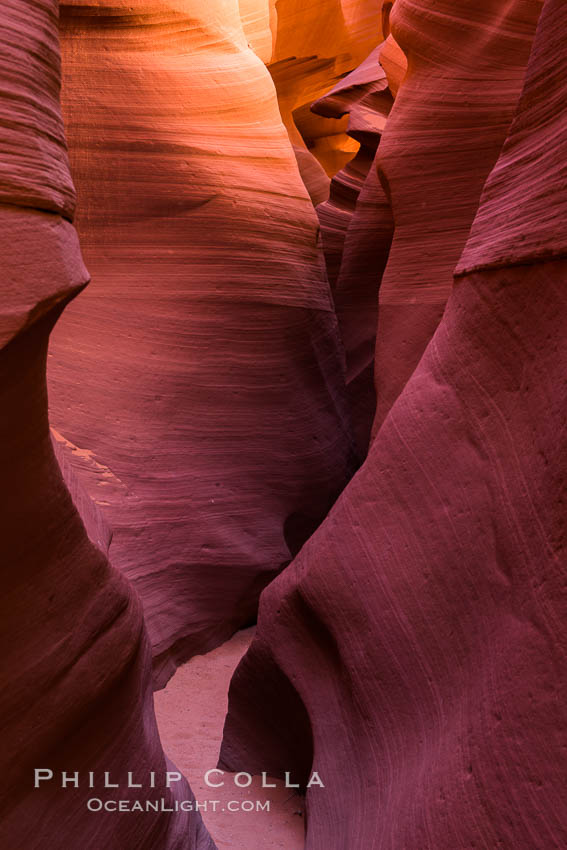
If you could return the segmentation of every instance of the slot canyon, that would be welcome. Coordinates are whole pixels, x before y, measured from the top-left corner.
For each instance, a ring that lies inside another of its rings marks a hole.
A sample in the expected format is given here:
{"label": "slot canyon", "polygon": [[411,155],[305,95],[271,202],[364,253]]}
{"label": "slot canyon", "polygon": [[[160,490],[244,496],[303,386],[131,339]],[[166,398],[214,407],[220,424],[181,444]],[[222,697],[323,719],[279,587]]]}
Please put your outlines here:
{"label": "slot canyon", "polygon": [[0,5],[0,450],[3,468],[1,650],[0,850],[565,850],[567,843],[567,7],[563,0],[4,0]]}

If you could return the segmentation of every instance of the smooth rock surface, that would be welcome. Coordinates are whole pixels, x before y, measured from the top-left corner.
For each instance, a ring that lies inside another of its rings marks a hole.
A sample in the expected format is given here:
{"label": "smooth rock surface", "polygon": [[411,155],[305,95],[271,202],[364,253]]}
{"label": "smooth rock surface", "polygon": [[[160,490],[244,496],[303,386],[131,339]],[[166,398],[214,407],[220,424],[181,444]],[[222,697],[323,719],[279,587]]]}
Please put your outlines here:
{"label": "smooth rock surface", "polygon": [[259,592],[287,563],[324,516],[353,471],[354,456],[338,331],[317,237],[318,223],[278,111],[274,88],[266,68],[247,45],[237,0],[138,2],[115,0],[98,4],[66,3],[62,14],[63,100],[73,172],[80,199],[77,226],[92,282],[82,299],[71,306],[55,332],[50,352],[50,400],[54,427],[66,442],[70,463],[112,531],[111,560],[132,580],[142,599],[154,653],[156,685],[162,686],[180,661],[216,646],[255,617]]}
{"label": "smooth rock surface", "polygon": [[380,147],[378,165],[381,181],[390,198],[396,229],[381,287],[376,359],[377,412],[373,430],[375,434],[419,361],[441,317],[452,286],[452,274],[461,253],[477,209],[483,185],[501,150],[520,95],[533,36],[542,4],[541,0],[512,0],[503,5],[500,0],[442,0],[433,4],[427,0],[397,0],[390,16],[392,35],[407,55],[409,68],[395,102]]}
{"label": "smooth rock surface", "polygon": [[[105,770],[122,782],[120,797],[130,803],[163,800],[167,806],[192,796],[185,779],[165,789],[165,772],[176,769],[163,753],[156,726],[151,691],[151,659],[140,603],[124,577],[111,567],[102,549],[108,540],[100,526],[99,549],[91,543],[62,478],[51,441],[47,413],[46,366],[48,337],[65,304],[82,290],[88,280],[71,220],[75,199],[68,166],[59,100],[60,76],[56,0],[5,0],[1,7],[0,100],[2,162],[0,166],[0,410],[0,460],[4,498],[0,515],[3,579],[0,625],[0,669],[3,685],[0,701],[1,752],[0,759],[0,847],[12,850],[64,850],[81,846],[90,850],[215,850],[198,814],[187,812],[115,813],[105,816],[87,809],[88,798],[96,797],[104,803],[117,797],[116,790],[103,788]],[[156,772],[156,789],[126,789],[127,771],[146,776]],[[54,778],[34,788],[34,769],[52,769]],[[79,773],[79,787],[62,788],[61,772]],[[88,771],[95,773],[97,790],[88,788]]]}
{"label": "smooth rock surface", "polygon": [[[567,767],[565,536],[565,486],[567,322],[566,259],[539,254],[540,245],[562,245],[554,237],[567,211],[567,193],[559,178],[567,155],[565,134],[557,134],[567,117],[562,33],[567,25],[567,8],[561,0],[547,0],[539,25],[522,97],[504,149],[490,176],[443,317],[423,357],[377,433],[367,459],[326,520],[291,565],[263,594],[256,637],[233,677],[221,764],[232,769],[267,769],[276,775],[291,761],[306,777],[313,766],[327,785],[307,792],[307,850],[337,850],[344,847],[444,850],[474,847],[543,850],[567,845],[564,778]],[[514,208],[519,185],[536,197],[548,193],[558,217],[541,224],[538,206]],[[530,252],[522,251],[516,235],[535,231],[541,236]],[[507,263],[494,268],[495,247]],[[529,187],[536,161],[538,185]],[[494,231],[494,210],[503,214]]]}

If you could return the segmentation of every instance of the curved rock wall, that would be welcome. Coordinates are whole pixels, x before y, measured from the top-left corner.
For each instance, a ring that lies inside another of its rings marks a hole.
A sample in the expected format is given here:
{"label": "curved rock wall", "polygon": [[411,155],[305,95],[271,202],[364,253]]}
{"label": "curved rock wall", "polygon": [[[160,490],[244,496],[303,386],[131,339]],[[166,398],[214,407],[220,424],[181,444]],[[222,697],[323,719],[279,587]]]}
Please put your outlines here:
{"label": "curved rock wall", "polygon": [[330,119],[339,119],[348,114],[347,134],[360,144],[358,152],[331,180],[329,199],[316,208],[321,226],[322,245],[331,289],[335,290],[340,270],[346,234],[355,210],[357,200],[366,178],[373,164],[377,147],[393,102],[388,86],[386,75],[379,61],[382,45],[379,45],[356,70],[347,76],[310,107],[312,112]]}
{"label": "curved rock wall", "polygon": [[271,61],[275,31],[277,23],[276,0],[239,0],[239,12],[242,25],[248,44],[266,65]]}
{"label": "curved rock wall", "polygon": [[352,217],[349,222],[341,255],[340,270],[334,294],[334,301],[346,358],[346,384],[351,407],[351,414],[360,457],[366,457],[376,408],[376,397],[374,383],[376,332],[378,319],[379,291],[383,273],[387,263],[394,230],[394,223],[390,203],[378,179],[375,158],[361,188]]}
{"label": "curved rock wall", "polygon": [[[567,102],[564,0],[398,0],[390,20],[390,3],[267,0],[71,0],[62,4],[65,111],[80,199],[77,223],[92,280],[90,286],[73,224],[75,200],[59,103],[60,74],[56,0],[4,0],[0,57],[0,449],[4,494],[0,523],[4,572],[0,643],[2,649],[0,847],[12,850],[215,850],[199,816],[177,805],[194,797],[181,776],[167,789],[165,773],[174,770],[159,741],[150,690],[190,655],[210,649],[253,618],[262,588],[258,632],[233,678],[220,766],[299,779],[307,795],[307,850],[452,850],[476,847],[541,850],[567,847],[564,782],[567,765],[567,606],[565,600],[566,322]],[[331,298],[312,199],[325,197],[327,180],[303,139],[333,171],[342,156],[346,113],[359,156],[334,182],[325,238],[334,290]],[[128,803],[163,803],[157,812],[89,812],[87,800],[113,801],[119,792],[103,783],[107,770]],[[365,462],[331,508],[360,455],[366,451],[374,403],[368,380],[375,367],[378,397],[374,436]],[[331,129],[313,124],[306,105],[317,96],[323,114]],[[372,59],[349,74],[381,35],[380,69]],[[46,368],[49,361],[53,429],[48,421]],[[34,789],[34,768],[54,772]],[[265,62],[276,82],[290,143]],[[313,769],[325,787],[308,784]]]}
{"label": "curved rock wall", "polygon": [[345,350],[347,388],[360,457],[366,456],[376,405],[374,382],[374,360],[379,289],[393,235],[393,219],[389,202],[378,180],[376,163],[377,151],[393,102],[386,73],[381,63],[382,52],[388,47],[386,41],[372,51],[364,62],[312,105],[312,111],[333,120],[348,114],[348,134],[361,145],[355,157],[331,179],[329,200],[316,207],[321,226],[322,244],[342,340]]}
{"label": "curved rock wall", "polygon": [[[0,518],[3,575],[0,645],[2,748],[0,758],[0,846],[14,850],[66,850],[76,846],[114,850],[214,850],[197,813],[116,813],[110,817],[87,811],[87,799],[95,797],[105,802],[116,797],[115,789],[103,789],[104,770],[123,783],[119,796],[129,802],[164,799],[167,806],[192,797],[185,780],[165,789],[165,771],[175,771],[161,749],[154,716],[151,689],[151,658],[139,602],[126,581],[90,541],[61,476],[50,439],[45,372],[49,334],[62,309],[88,282],[73,225],[74,191],[69,172],[59,102],[60,75],[56,0],[4,0],[0,14],[3,37],[0,55],[1,176],[0,181],[0,224],[2,263],[0,278],[0,455],[4,498]],[[156,771],[156,789],[125,789],[128,770],[148,781],[150,771]],[[62,789],[61,771],[79,772],[79,786]],[[35,768],[53,771],[53,778],[34,788]],[[96,789],[88,789],[88,771],[95,773]]]}
{"label": "curved rock wall", "polygon": [[[565,480],[567,387],[565,383],[567,300],[564,284],[567,264],[556,228],[567,212],[564,181],[566,88],[563,60],[567,8],[561,0],[547,0],[539,25],[522,98],[501,155],[489,177],[444,315],[425,353],[373,441],[368,458],[325,521],[292,564],[263,594],[257,636],[233,678],[221,764],[248,770],[297,771],[306,783],[311,769],[317,770],[326,787],[308,790],[307,850],[350,847],[429,848],[440,850],[478,846],[542,850],[567,844],[563,777],[567,768],[563,738],[566,725]],[[555,217],[541,219],[538,198],[550,197]],[[520,187],[535,199],[532,208],[520,202]],[[518,240],[518,233],[526,234],[527,250]]]}
{"label": "curved rock wall", "polygon": [[542,7],[541,0],[514,0],[503,5],[499,0],[443,0],[433,5],[427,0],[396,0],[390,19],[393,35],[407,55],[409,68],[392,110],[380,148],[378,166],[381,180],[390,198],[396,228],[388,263],[381,285],[376,360],[377,411],[374,434],[419,361],[443,313],[452,283],[452,275],[475,215],[484,182],[496,160],[506,136],[520,94],[537,19]]}
{"label": "curved rock wall", "polygon": [[305,145],[323,166],[330,177],[343,168],[357,150],[357,144],[346,134],[348,119],[325,120],[311,112],[310,105],[356,68],[381,41],[383,0],[373,3],[363,0],[278,0],[276,5],[277,21],[272,58],[269,68],[275,83],[282,117],[294,146],[305,151]]}
{"label": "curved rock wall", "polygon": [[64,108],[74,177],[81,201],[76,224],[93,282],[83,297],[67,311],[53,338],[49,374],[53,425],[67,442],[69,460],[112,530],[111,559],[132,580],[143,601],[155,659],[156,684],[162,685],[181,660],[212,648],[255,617],[259,592],[287,563],[327,511],[352,472],[354,460],[337,326],[317,238],[317,219],[299,174],[268,72],[246,43],[237,2],[184,0],[113,2],[96,5],[74,2],[63,7]]}

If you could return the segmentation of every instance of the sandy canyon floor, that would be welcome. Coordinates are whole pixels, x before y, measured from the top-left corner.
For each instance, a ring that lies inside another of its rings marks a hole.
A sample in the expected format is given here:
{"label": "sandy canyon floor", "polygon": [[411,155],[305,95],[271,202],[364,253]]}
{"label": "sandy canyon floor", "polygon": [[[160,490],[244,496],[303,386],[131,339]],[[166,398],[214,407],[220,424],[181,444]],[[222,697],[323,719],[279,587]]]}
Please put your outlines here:
{"label": "sandy canyon floor", "polygon": [[[164,689],[155,693],[155,708],[161,738],[165,751],[187,778],[198,802],[208,804],[200,810],[205,823],[220,850],[304,850],[304,800],[278,780],[269,779],[277,788],[262,788],[260,778],[255,776],[249,788],[239,788],[234,784],[233,773],[223,777],[213,774],[210,781],[225,783],[223,787],[214,788],[206,786],[205,773],[216,767],[227,706],[230,677],[252,640],[254,628],[238,632],[230,641],[206,655],[195,657],[179,669]],[[244,800],[270,804],[270,810],[234,811]]]}

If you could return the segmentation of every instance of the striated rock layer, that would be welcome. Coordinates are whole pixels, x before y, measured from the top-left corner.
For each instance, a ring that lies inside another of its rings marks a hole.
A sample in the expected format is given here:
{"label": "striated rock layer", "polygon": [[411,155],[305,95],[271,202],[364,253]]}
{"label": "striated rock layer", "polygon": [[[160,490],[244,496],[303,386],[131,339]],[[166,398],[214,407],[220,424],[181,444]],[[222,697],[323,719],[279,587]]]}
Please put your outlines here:
{"label": "striated rock layer", "polygon": [[347,414],[343,365],[336,322],[317,238],[317,219],[299,173],[267,69],[246,44],[236,0],[198,1],[75,3],[63,6],[64,107],[74,176],[81,201],[76,224],[93,282],[83,297],[67,311],[53,338],[49,375],[53,424],[65,443],[60,448],[113,532],[110,557],[132,580],[143,601],[155,659],[156,684],[162,685],[181,660],[212,648],[254,618],[261,589],[285,566],[326,513],[352,471],[354,453]]}
{"label": "striated rock layer", "polygon": [[382,8],[391,5],[380,0],[278,0],[272,17],[273,51],[269,69],[276,86],[282,117],[301,162],[306,160],[309,151],[323,167],[330,177],[343,168],[357,150],[357,144],[346,134],[348,118],[334,118],[328,121],[310,111],[311,104],[358,67],[381,40],[382,24]]}
{"label": "striated rock layer", "polygon": [[263,594],[257,636],[233,678],[221,763],[234,769],[309,772],[312,763],[327,787],[308,790],[307,850],[359,848],[446,850],[477,846],[541,850],[567,846],[567,809],[565,798],[567,703],[567,624],[565,525],[567,310],[567,254],[558,226],[567,213],[565,182],[567,85],[564,72],[567,7],[561,0],[547,0],[539,25],[521,102],[503,150],[488,180],[445,312],[424,356],[375,437],[368,458],[325,521],[292,564]]}
{"label": "striated rock layer", "polygon": [[334,295],[334,300],[342,341],[345,349],[347,390],[351,406],[351,414],[360,457],[366,457],[376,408],[376,397],[374,383],[375,350],[380,287],[384,270],[388,259],[394,228],[391,206],[378,177],[374,160],[358,196],[353,214],[349,222],[341,255],[341,264]]}
{"label": "striated rock layer", "polygon": [[[165,773],[176,770],[163,753],[156,728],[151,691],[151,659],[140,604],[123,576],[111,568],[105,555],[89,539],[64,483],[53,450],[49,432],[45,373],[49,333],[65,305],[84,287],[88,279],[72,223],[74,201],[58,99],[60,79],[56,0],[4,0],[0,14],[3,39],[0,54],[0,161],[0,224],[2,263],[0,278],[0,450],[4,498],[0,517],[3,575],[0,646],[2,752],[0,758],[0,846],[12,850],[67,850],[74,847],[115,850],[211,850],[215,847],[203,828],[200,816],[189,812],[121,813],[106,815],[86,810],[89,797],[105,802],[116,798],[116,790],[102,788],[105,770],[122,783],[120,797],[130,803],[163,800],[168,807],[193,796],[182,777],[169,789],[164,787]],[[128,770],[145,779],[155,771],[156,788],[126,789]],[[61,771],[79,772],[79,788],[61,788]],[[34,787],[34,769],[52,770],[54,778]],[[89,770],[95,772],[96,790],[87,788]]]}
{"label": "striated rock layer", "polygon": [[276,0],[239,0],[238,8],[243,30],[248,44],[265,64],[271,61],[277,23]]}
{"label": "striated rock layer", "polygon": [[344,168],[331,179],[329,199],[316,208],[321,226],[322,245],[331,289],[335,290],[340,270],[345,238],[360,192],[373,163],[378,145],[393,101],[389,91],[386,75],[378,60],[383,45],[379,45],[359,67],[312,105],[312,111],[327,118],[340,118],[344,115],[349,115],[347,133],[360,144],[359,150]]}
{"label": "striated rock layer", "polygon": [[[481,190],[504,142],[520,94],[536,23],[542,6],[541,0],[481,0],[442,0],[433,4],[428,0],[396,0],[390,19],[393,35],[408,57],[408,71],[391,113],[378,156],[379,177],[390,198],[396,229],[381,287],[375,375],[378,408],[374,428],[375,433],[419,361],[441,317],[451,288],[453,270],[461,253],[477,209]],[[384,59],[391,77],[396,77],[394,63]]]}
{"label": "striated rock layer", "polygon": [[322,245],[342,340],[345,351],[347,389],[360,456],[365,457],[376,406],[374,383],[374,361],[379,287],[388,256],[393,234],[393,220],[389,201],[378,179],[376,164],[377,151],[393,102],[387,74],[381,64],[381,55],[389,46],[385,42],[376,48],[358,68],[338,83],[327,94],[312,105],[312,111],[329,118],[338,118],[348,113],[348,134],[361,145],[357,154],[331,181],[329,200],[316,207],[321,226]]}

